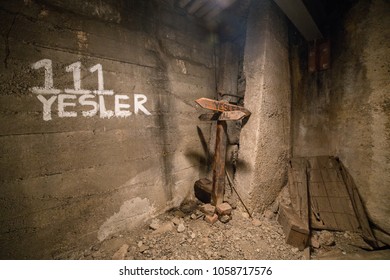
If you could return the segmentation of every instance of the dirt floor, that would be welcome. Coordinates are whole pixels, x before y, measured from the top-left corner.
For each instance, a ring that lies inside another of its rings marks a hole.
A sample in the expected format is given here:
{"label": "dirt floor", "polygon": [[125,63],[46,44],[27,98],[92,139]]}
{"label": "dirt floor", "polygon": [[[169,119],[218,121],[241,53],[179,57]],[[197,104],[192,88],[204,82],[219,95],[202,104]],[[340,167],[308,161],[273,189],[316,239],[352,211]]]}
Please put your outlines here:
{"label": "dirt floor", "polygon": [[[244,208],[238,207],[232,211],[231,220],[225,223],[218,221],[212,225],[204,221],[204,214],[199,210],[200,202],[190,201],[178,208],[163,214],[150,221],[147,225],[136,232],[119,234],[92,246],[82,251],[74,251],[58,258],[67,259],[104,259],[155,260],[197,260],[218,259],[225,260],[234,259],[247,260],[260,259],[265,260],[269,259],[276,260],[294,260],[309,259],[308,250],[300,251],[296,248],[286,244],[282,228],[277,221],[277,207],[273,206],[274,211],[268,209],[263,215],[255,214],[251,219]],[[370,246],[365,243],[358,233],[321,231],[312,231],[310,259],[319,259],[364,258],[365,253],[370,251]],[[389,254],[373,258],[388,259]]]}

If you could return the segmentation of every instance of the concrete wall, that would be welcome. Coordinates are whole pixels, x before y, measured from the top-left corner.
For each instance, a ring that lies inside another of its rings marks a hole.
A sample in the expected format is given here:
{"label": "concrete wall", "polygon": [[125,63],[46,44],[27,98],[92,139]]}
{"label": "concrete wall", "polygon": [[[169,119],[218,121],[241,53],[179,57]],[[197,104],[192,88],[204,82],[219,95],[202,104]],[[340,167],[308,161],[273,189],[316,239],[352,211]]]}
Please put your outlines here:
{"label": "concrete wall", "polygon": [[290,149],[290,97],[291,93],[290,80],[288,35],[286,18],[274,2],[268,1],[254,1],[249,13],[247,24],[247,35],[244,56],[244,74],[246,79],[245,94],[245,105],[252,113],[247,123],[241,131],[240,141],[239,160],[236,177],[237,185],[246,200],[251,199],[250,205],[251,211],[260,212],[273,201],[286,181],[286,170]]}
{"label": "concrete wall", "polygon": [[371,220],[375,225],[388,233],[390,233],[390,116],[389,106],[390,102],[390,48],[389,44],[390,34],[390,5],[389,1],[379,0],[370,1],[362,0],[350,9],[340,22],[335,22],[331,34],[332,47],[331,52],[332,56],[331,69],[325,72],[313,74],[307,74],[306,56],[305,45],[292,46],[293,91],[293,156],[311,156],[328,154],[338,156],[350,172],[358,187]]}
{"label": "concrete wall", "polygon": [[[48,258],[66,256],[66,252],[94,241],[104,239],[123,230],[130,230],[154,215],[179,204],[189,194],[195,180],[204,175],[205,157],[200,138],[209,139],[210,125],[197,122],[200,111],[193,102],[197,97],[215,97],[215,77],[213,36],[168,1],[96,1],[98,0],[0,1],[1,54],[0,79],[0,258]],[[98,90],[98,70],[90,67],[101,64],[105,90],[112,90],[114,95],[98,95],[92,92],[89,97],[64,89]],[[78,65],[68,66],[80,61],[80,79],[77,75]],[[50,81],[50,60],[52,64],[53,86]],[[46,70],[46,88],[40,91],[33,87],[44,87]],[[134,99],[140,104],[137,114]],[[54,94],[52,88],[60,90],[61,94]],[[42,101],[47,103],[45,110]]]}

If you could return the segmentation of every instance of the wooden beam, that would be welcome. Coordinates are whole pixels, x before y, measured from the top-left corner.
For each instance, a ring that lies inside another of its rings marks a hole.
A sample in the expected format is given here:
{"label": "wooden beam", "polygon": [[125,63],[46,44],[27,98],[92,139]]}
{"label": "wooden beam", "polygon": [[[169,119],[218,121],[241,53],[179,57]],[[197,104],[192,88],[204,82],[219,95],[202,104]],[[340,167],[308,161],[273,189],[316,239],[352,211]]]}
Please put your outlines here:
{"label": "wooden beam", "polygon": [[231,104],[225,101],[219,101],[207,98],[201,98],[194,101],[198,104],[203,108],[211,110],[223,112],[228,111],[239,111],[244,112],[246,116],[250,116],[250,111],[243,107],[237,105]]}
{"label": "wooden beam", "polygon": [[375,248],[379,247],[378,243],[371,229],[368,219],[366,215],[365,209],[360,198],[357,188],[351,176],[343,164],[339,161],[333,158],[334,162],[336,162],[340,165],[339,169],[346,186],[358,221],[360,225],[362,231],[362,235],[365,241],[370,245]]}
{"label": "wooden beam", "polygon": [[286,243],[296,247],[300,250],[304,250],[308,242],[309,237],[310,233],[308,226],[302,222],[301,218],[298,215],[293,209],[282,204],[281,203],[279,209],[278,222],[281,224],[286,237]]}
{"label": "wooden beam", "polygon": [[215,150],[213,168],[213,185],[212,194],[213,204],[216,206],[223,203],[225,184],[225,168],[226,148],[227,142],[226,125],[226,121],[217,121],[216,143]]}

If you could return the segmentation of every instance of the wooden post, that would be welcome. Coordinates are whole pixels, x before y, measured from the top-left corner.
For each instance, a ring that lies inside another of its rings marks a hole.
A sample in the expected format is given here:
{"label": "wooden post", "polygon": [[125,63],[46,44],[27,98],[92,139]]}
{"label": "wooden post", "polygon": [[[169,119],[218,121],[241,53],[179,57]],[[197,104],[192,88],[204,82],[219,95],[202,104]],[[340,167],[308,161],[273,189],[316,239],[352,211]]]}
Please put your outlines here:
{"label": "wooden post", "polygon": [[217,121],[216,143],[215,150],[213,168],[213,185],[212,194],[213,204],[216,206],[223,203],[225,184],[225,169],[226,147],[227,140],[226,125],[226,121]]}
{"label": "wooden post", "polygon": [[213,165],[213,184],[211,197],[215,206],[223,203],[225,184],[225,162],[227,146],[227,125],[226,121],[237,121],[250,116],[251,112],[241,106],[231,104],[225,101],[221,101],[205,98],[201,98],[194,101],[203,108],[215,111],[218,113],[210,114],[204,114],[200,116],[200,119],[204,121],[210,121],[217,120],[216,144]]}

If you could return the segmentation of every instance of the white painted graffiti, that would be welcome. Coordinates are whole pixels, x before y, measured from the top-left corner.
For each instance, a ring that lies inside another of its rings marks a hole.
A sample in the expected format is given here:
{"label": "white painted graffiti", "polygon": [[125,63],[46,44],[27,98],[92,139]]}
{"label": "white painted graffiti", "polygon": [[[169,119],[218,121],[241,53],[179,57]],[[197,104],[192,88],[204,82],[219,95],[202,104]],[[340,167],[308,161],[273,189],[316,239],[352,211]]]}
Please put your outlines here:
{"label": "white painted graffiti", "polygon": [[[84,107],[90,107],[89,110],[83,110],[80,114],[84,117],[93,117],[99,114],[99,118],[106,118],[117,117],[126,118],[132,115],[133,112],[130,111],[130,104],[126,102],[131,99],[128,95],[122,94],[115,94],[113,90],[104,90],[103,68],[101,64],[97,64],[89,68],[89,72],[93,73],[97,72],[98,89],[94,90],[82,89],[81,80],[81,62],[76,62],[69,65],[65,68],[65,71],[73,74],[73,88],[67,88],[63,90],[54,88],[52,60],[48,59],[42,59],[31,65],[32,69],[37,70],[44,67],[44,87],[30,87],[31,92],[38,95],[37,98],[42,104],[43,108],[43,120],[47,121],[52,120],[52,111],[53,105],[57,100],[58,112],[58,117],[62,118],[71,117],[77,117],[78,113],[74,109],[78,104]],[[141,112],[146,115],[152,115],[146,108],[147,97],[143,94],[133,94],[133,98],[134,114],[137,115]],[[109,98],[111,95],[114,99],[114,110],[107,110],[106,103],[105,97]]]}

